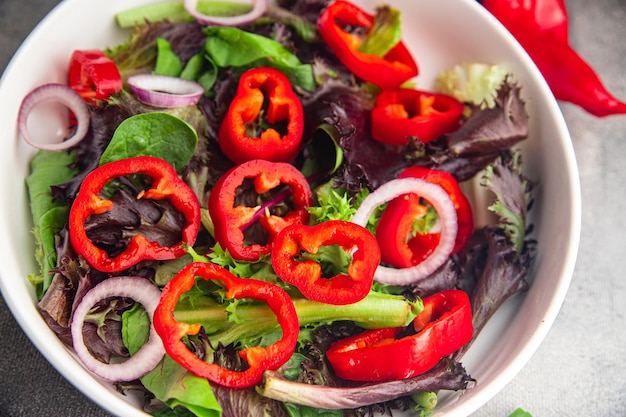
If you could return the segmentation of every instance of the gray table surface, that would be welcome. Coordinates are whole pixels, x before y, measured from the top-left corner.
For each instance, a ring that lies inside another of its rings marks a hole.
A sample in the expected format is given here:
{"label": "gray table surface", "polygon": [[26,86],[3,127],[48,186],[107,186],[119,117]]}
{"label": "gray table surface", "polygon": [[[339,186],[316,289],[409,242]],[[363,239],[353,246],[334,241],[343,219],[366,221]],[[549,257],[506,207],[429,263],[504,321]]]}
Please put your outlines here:
{"label": "gray table surface", "polygon": [[[543,343],[524,369],[496,396],[472,416],[506,417],[519,406],[537,417],[560,416],[626,416],[626,326],[626,280],[623,275],[626,268],[626,188],[624,184],[626,159],[626,115],[598,119],[568,103],[560,103],[571,134],[579,166],[583,201],[582,239],[578,259],[570,289],[555,324]],[[108,415],[68,383],[42,356],[29,341],[9,312],[4,301],[0,297],[0,416],[104,416]],[[608,88],[618,97],[626,100],[626,0],[566,0],[571,23],[570,34],[572,44],[597,70]],[[46,13],[57,4],[59,0],[0,0],[0,71],[4,68],[27,34]]]}

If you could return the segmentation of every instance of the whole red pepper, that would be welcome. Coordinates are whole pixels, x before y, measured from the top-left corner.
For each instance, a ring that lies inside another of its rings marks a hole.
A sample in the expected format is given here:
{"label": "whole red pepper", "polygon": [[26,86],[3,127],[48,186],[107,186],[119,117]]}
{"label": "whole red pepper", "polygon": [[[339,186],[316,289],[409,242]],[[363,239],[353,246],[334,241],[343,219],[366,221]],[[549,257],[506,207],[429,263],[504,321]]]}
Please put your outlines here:
{"label": "whole red pepper", "polygon": [[382,57],[374,54],[358,51],[363,41],[357,35],[345,31],[343,27],[350,26],[358,28],[371,29],[374,23],[374,17],[350,2],[342,0],[336,0],[325,8],[321,13],[318,19],[317,27],[320,36],[341,62],[358,77],[375,85],[382,89],[390,89],[397,88],[403,83],[418,74],[417,64],[403,42],[399,42]]}
{"label": "whole red pepper", "polygon": [[[154,328],[161,338],[166,352],[179,364],[198,376],[231,388],[245,388],[253,386],[261,382],[263,372],[268,369],[275,370],[287,361],[293,355],[299,334],[299,322],[294,305],[286,291],[273,283],[247,278],[238,278],[224,268],[212,263],[194,262],[182,269],[163,289],[160,300],[153,317]],[[181,339],[188,335],[196,335],[200,330],[201,325],[178,322],[174,317],[174,309],[181,296],[196,284],[195,277],[199,277],[205,280],[219,280],[225,284],[227,298],[250,298],[265,302],[274,313],[282,330],[282,338],[267,347],[254,346],[239,351],[239,356],[247,362],[249,368],[240,372],[226,369],[215,363],[210,363],[201,359],[188,349]]]}
{"label": "whole red pepper", "polygon": [[[272,265],[277,275],[284,281],[297,287],[304,296],[312,300],[329,304],[342,305],[354,303],[365,297],[371,289],[374,273],[380,262],[380,254],[376,240],[368,230],[352,222],[336,220],[331,220],[312,226],[301,224],[294,224],[286,227],[277,235],[272,248]],[[330,246],[337,245],[352,256],[351,262],[347,268],[347,273],[338,273],[331,277],[323,277],[321,264],[311,259],[302,261],[297,258],[303,253],[317,254],[322,246]]]}
{"label": "whole red pepper", "polygon": [[597,73],[571,46],[568,39],[568,23],[566,7],[563,0],[532,0],[528,1],[508,0],[481,0],[482,5],[501,22],[519,42],[536,64],[557,99],[575,104],[597,117],[626,113],[626,103],[617,99],[606,89]]}
{"label": "whole red pepper", "polygon": [[[254,68],[243,73],[240,78],[236,94],[220,127],[219,134],[219,145],[226,156],[237,164],[253,159],[263,159],[276,162],[291,162],[299,152],[304,125],[304,118],[302,105],[298,97],[293,90],[287,77],[278,70],[271,68]],[[260,124],[259,128],[263,128],[263,123],[260,119],[261,113],[270,126],[263,130],[258,136],[250,131],[254,129],[254,124]],[[284,124],[284,132],[277,125]]]}
{"label": "whole red pepper", "polygon": [[337,376],[346,380],[363,381],[380,381],[410,378],[425,372],[434,367],[443,358],[453,353],[469,342],[473,334],[471,307],[468,295],[462,290],[445,290],[423,299],[424,309],[414,320],[412,324],[411,335],[403,336],[407,330],[403,328],[385,328],[366,331],[357,335],[333,343],[325,354]]}
{"label": "whole red pepper", "polygon": [[568,42],[569,35],[568,18],[564,0],[546,0],[506,1],[481,0],[482,5],[490,11],[509,31],[517,33],[528,32],[541,35],[553,41]]}
{"label": "whole red pepper", "polygon": [[453,97],[444,94],[432,93],[411,89],[383,90],[377,97],[372,113],[372,138],[381,142],[396,145],[406,145],[410,137],[416,137],[421,143],[427,143],[440,137],[444,134],[453,131],[457,128],[464,109],[464,104]]}
{"label": "whole red pepper", "polygon": [[71,56],[68,74],[68,84],[73,89],[89,103],[95,105],[99,101],[108,100],[111,95],[121,90],[123,85],[120,73],[115,63],[100,50],[75,50]]}
{"label": "whole red pepper", "polygon": [[[284,226],[295,223],[306,223],[310,217],[306,208],[312,205],[313,201],[312,193],[309,185],[302,173],[292,165],[282,162],[272,162],[258,159],[245,162],[232,168],[219,179],[209,195],[209,212],[214,225],[214,236],[218,243],[229,252],[232,257],[239,260],[256,261],[262,255],[270,254],[271,249],[271,240]],[[255,189],[258,194],[263,194],[281,185],[287,185],[291,190],[291,195],[294,207],[288,214],[282,217],[275,215],[264,215],[260,217],[260,223],[268,233],[269,239],[265,244],[257,243],[249,244],[245,243],[244,230],[257,213],[257,208],[237,205],[236,201],[238,190],[246,180],[253,180]]]}
{"label": "whole red pepper", "polygon": [[[69,233],[72,246],[76,252],[83,256],[92,267],[103,272],[118,272],[129,268],[142,260],[165,260],[177,258],[187,253],[184,246],[194,244],[200,228],[200,204],[193,190],[179,178],[173,166],[163,159],[149,156],[139,156],[107,163],[90,172],[83,181],[76,198],[72,204],[69,216]],[[123,252],[113,257],[95,245],[88,237],[84,226],[87,219],[93,214],[101,214],[113,209],[113,202],[100,196],[101,192],[107,183],[116,178],[134,174],[144,174],[154,179],[151,188],[143,192],[137,197],[158,200],[167,199],[177,211],[184,215],[186,223],[183,229],[181,242],[172,246],[162,246],[157,242],[149,240],[139,233],[132,238]]]}
{"label": "whole red pepper", "polygon": [[[430,255],[439,242],[439,233],[413,233],[412,228],[415,219],[424,216],[426,212],[426,207],[420,203],[420,197],[414,194],[407,194],[390,201],[382,214],[376,229],[376,237],[380,245],[382,261],[398,268],[404,268],[419,264]],[[468,199],[464,194],[455,178],[449,173],[420,166],[412,166],[399,173],[398,178],[419,178],[441,186],[448,194],[454,204],[457,214],[458,228],[454,251],[457,252],[464,247],[474,230],[472,209]]]}

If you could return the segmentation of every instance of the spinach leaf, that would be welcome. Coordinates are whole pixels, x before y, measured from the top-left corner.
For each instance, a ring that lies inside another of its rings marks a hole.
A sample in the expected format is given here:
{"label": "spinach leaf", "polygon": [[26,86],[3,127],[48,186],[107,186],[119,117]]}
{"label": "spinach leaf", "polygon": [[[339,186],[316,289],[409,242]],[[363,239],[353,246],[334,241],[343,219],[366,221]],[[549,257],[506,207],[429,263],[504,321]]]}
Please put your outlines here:
{"label": "spinach leaf", "polygon": [[123,121],[115,131],[111,140],[100,159],[100,164],[137,156],[154,156],[165,160],[174,166],[177,171],[185,166],[193,154],[198,141],[198,134],[192,126],[180,118],[164,112],[149,112],[135,115]]}
{"label": "spinach leaf", "polygon": [[248,68],[265,66],[278,69],[286,75],[294,86],[299,86],[310,91],[314,90],[316,86],[311,65],[302,63],[295,55],[280,43],[264,36],[247,32],[233,27],[214,27],[205,28],[208,38],[205,44],[205,49],[211,60],[219,67],[235,67]]}
{"label": "spinach leaf", "polygon": [[42,297],[52,281],[52,276],[50,272],[56,265],[55,235],[66,225],[69,213],[69,206],[66,202],[54,199],[51,192],[50,187],[68,181],[76,174],[76,170],[70,167],[74,160],[74,154],[63,152],[42,151],[35,154],[31,162],[30,174],[25,180],[28,191],[30,206],[34,227],[34,232],[36,244],[35,256],[40,267],[40,275],[30,274],[29,279],[35,285],[38,298]]}
{"label": "spinach leaf", "polygon": [[[221,413],[221,408],[207,379],[198,377],[188,371],[173,360],[169,355],[165,355],[161,363],[154,369],[140,379],[143,385],[160,400],[172,408],[182,406],[198,417],[219,417]],[[150,326],[150,320],[147,313],[142,307],[136,305],[122,314],[122,331],[123,341],[131,355],[138,351],[147,339]],[[172,410],[172,416],[176,414]]]}

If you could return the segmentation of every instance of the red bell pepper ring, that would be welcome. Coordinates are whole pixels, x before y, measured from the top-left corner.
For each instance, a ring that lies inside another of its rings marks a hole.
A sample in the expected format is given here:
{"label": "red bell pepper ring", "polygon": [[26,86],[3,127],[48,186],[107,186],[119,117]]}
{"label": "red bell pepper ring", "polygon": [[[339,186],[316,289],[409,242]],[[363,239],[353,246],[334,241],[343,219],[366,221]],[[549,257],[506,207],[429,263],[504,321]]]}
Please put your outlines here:
{"label": "red bell pepper ring", "polygon": [[[331,220],[312,226],[301,224],[290,225],[282,230],[275,239],[272,249],[272,265],[277,275],[284,281],[297,287],[304,296],[312,300],[328,304],[341,305],[354,303],[364,298],[370,291],[375,271],[380,262],[380,253],[376,239],[368,230],[356,224],[347,221]],[[311,259],[303,261],[297,260],[303,251],[315,255],[322,246],[337,245],[351,255],[352,259],[346,273],[340,273],[328,278],[322,276],[322,269],[319,263]]]}
{"label": "red bell pepper ring", "polygon": [[[255,68],[244,72],[240,78],[236,94],[230,105],[229,109],[220,126],[219,135],[219,144],[225,155],[235,163],[240,163],[253,159],[262,159],[278,162],[291,162],[299,152],[304,126],[304,118],[302,104],[292,88],[289,79],[281,72],[272,68]],[[266,122],[273,126],[285,124],[286,133],[282,133],[282,128],[269,127],[261,132],[258,137],[251,135],[248,131],[248,127],[256,123],[263,111]]]}
{"label": "red bell pepper ring", "polygon": [[[412,224],[416,218],[425,214],[426,208],[420,202],[420,198],[415,194],[407,194],[390,201],[380,218],[376,231],[376,238],[380,244],[382,261],[397,268],[406,268],[420,263],[430,255],[439,242],[439,233],[420,234],[412,235]],[[419,178],[441,186],[449,195],[455,207],[457,215],[458,229],[453,252],[457,252],[463,248],[471,236],[474,230],[473,215],[471,205],[454,177],[449,173],[420,166],[412,166],[399,173],[398,178]]]}
{"label": "red bell pepper ring", "polygon": [[[149,156],[140,156],[107,163],[90,172],[83,181],[78,194],[71,207],[69,217],[69,233],[72,246],[91,266],[100,271],[112,273],[127,269],[142,260],[166,260],[178,258],[186,253],[185,246],[194,244],[200,228],[200,205],[195,193],[186,183],[179,178],[173,166],[163,159]],[[113,257],[95,245],[88,237],[84,225],[90,215],[104,213],[113,209],[113,202],[100,196],[101,191],[108,182],[115,178],[134,174],[144,174],[154,179],[151,188],[141,193],[137,198],[145,198],[158,200],[167,199],[185,218],[186,223],[181,232],[182,238],[178,244],[171,246],[162,246],[157,242],[148,240],[145,236],[138,234],[131,239],[123,252]]]}
{"label": "red bell pepper ring", "polygon": [[[238,260],[257,261],[261,255],[266,255],[271,252],[272,238],[285,226],[296,223],[306,223],[310,217],[307,208],[313,204],[312,192],[306,179],[300,171],[290,164],[283,162],[272,162],[259,159],[255,159],[243,163],[232,168],[219,179],[209,195],[209,212],[214,225],[214,236],[217,242],[230,253],[233,258]],[[290,189],[294,207],[288,214],[283,217],[275,215],[262,215],[259,221],[263,228],[268,232],[269,238],[265,244],[258,243],[246,244],[244,234],[244,230],[253,219],[257,211],[256,207],[251,207],[236,205],[235,201],[239,187],[248,179],[254,180],[255,191],[259,194],[265,193],[281,185],[287,185]]]}
{"label": "red bell pepper ring", "polygon": [[372,113],[372,138],[381,142],[394,145],[406,145],[410,137],[416,137],[421,143],[427,143],[457,129],[464,109],[463,103],[453,97],[443,94],[433,93],[411,89],[383,90],[377,97]]}
{"label": "red bell pepper ring", "polygon": [[319,16],[317,26],[319,35],[342,63],[358,77],[375,85],[382,89],[392,89],[397,88],[403,83],[418,74],[418,66],[403,42],[399,42],[382,57],[373,54],[361,52],[358,49],[362,42],[357,35],[346,32],[343,28],[347,25],[367,29],[371,28],[374,22],[374,17],[350,2],[342,0],[337,0],[326,7]]}
{"label": "red bell pepper ring", "polygon": [[87,102],[95,105],[100,100],[104,101],[109,99],[112,94],[121,91],[123,85],[120,73],[115,63],[100,50],[75,50],[71,56],[68,75],[68,84],[73,89]]}
{"label": "red bell pepper ring", "polygon": [[[153,320],[154,328],[161,338],[166,352],[179,364],[196,375],[227,387],[236,388],[249,388],[261,382],[264,370],[275,370],[286,362],[293,355],[299,334],[299,321],[293,302],[285,290],[272,283],[248,278],[238,278],[222,267],[215,264],[200,262],[194,262],[183,268],[163,289],[159,303],[155,310]],[[202,326],[198,324],[189,324],[175,320],[173,312],[180,297],[195,285],[195,276],[207,280],[218,280],[224,283],[227,290],[226,297],[235,299],[250,298],[265,302],[274,313],[282,330],[281,339],[266,347],[253,346],[239,351],[239,356],[247,362],[249,368],[240,372],[226,369],[217,364],[204,361],[191,352],[181,339],[188,335],[196,335]]]}
{"label": "red bell pepper ring", "polygon": [[460,290],[445,290],[423,299],[424,309],[414,320],[412,326],[415,333],[408,336],[401,337],[406,328],[387,328],[370,330],[334,343],[326,352],[326,356],[337,376],[346,380],[363,381],[375,381],[398,380],[414,377],[432,369],[443,358],[453,353],[469,342],[473,334],[471,306],[467,293]]}

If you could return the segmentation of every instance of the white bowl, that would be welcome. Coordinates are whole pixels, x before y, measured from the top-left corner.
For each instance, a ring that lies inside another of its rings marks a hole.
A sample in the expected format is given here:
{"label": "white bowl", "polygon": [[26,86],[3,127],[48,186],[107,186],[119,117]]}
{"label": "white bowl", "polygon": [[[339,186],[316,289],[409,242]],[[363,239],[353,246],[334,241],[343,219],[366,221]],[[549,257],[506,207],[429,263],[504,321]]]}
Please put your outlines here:
{"label": "white bowl", "polygon": [[[471,61],[503,64],[512,70],[522,86],[530,115],[530,137],[523,145],[526,174],[532,179],[541,181],[535,191],[535,206],[532,219],[535,225],[539,251],[531,275],[532,285],[529,292],[512,297],[499,311],[464,358],[464,365],[478,383],[462,395],[443,395],[434,416],[467,416],[482,406],[509,382],[519,372],[539,346],[557,316],[570,282],[578,249],[581,217],[581,203],[577,168],[569,134],[557,104],[536,67],[509,33],[476,2],[471,0],[395,0],[393,5],[403,10],[404,38],[420,65],[419,85],[424,88],[430,87],[437,73],[458,63]],[[135,5],[150,3],[155,0],[113,0],[101,1],[67,0],[58,5],[28,37],[6,69],[0,85],[0,127],[3,139],[0,146],[0,246],[3,260],[0,264],[0,288],[10,309],[25,332],[50,363],[68,380],[92,400],[113,414],[125,416],[146,416],[130,398],[119,395],[111,386],[96,379],[77,362],[73,353],[62,344],[44,322],[36,309],[34,292],[26,278],[27,274],[36,271],[30,216],[23,179],[27,176],[29,160],[35,152],[17,136],[16,119],[21,100],[32,88],[44,83],[65,81],[67,61],[73,49],[105,48],[127,40],[128,33],[117,28],[112,17],[115,13]],[[365,9],[372,10],[379,0],[358,0]]]}

